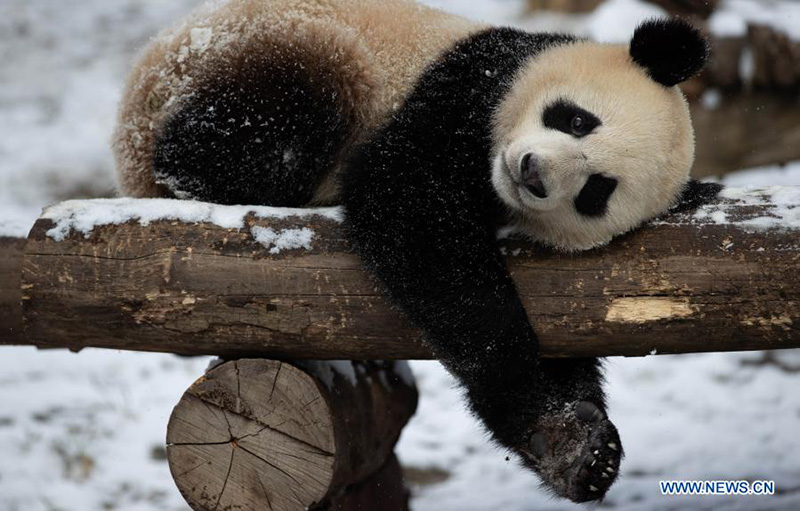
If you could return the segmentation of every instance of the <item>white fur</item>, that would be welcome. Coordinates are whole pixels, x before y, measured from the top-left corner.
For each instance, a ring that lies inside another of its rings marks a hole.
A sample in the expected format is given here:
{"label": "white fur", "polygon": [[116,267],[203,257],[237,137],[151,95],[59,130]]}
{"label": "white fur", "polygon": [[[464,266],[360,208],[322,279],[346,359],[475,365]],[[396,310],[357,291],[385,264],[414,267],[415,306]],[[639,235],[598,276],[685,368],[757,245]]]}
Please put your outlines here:
{"label": "white fur", "polygon": [[[694,155],[693,132],[685,100],[677,87],[668,88],[656,83],[629,58],[627,46],[581,42],[548,50],[527,62],[495,114],[492,182],[499,196],[508,206],[521,229],[545,244],[566,251],[583,250],[606,244],[613,238],[666,211],[675,201],[687,180]],[[586,137],[580,138],[543,126],[542,115],[544,109],[558,98],[568,100],[599,117],[603,124]],[[596,173],[617,179],[618,184],[608,203],[607,213],[597,217],[584,216],[575,209],[574,201],[590,175]],[[519,185],[520,161],[525,153],[533,153],[539,162],[540,174],[548,194],[546,198],[538,198]]]}

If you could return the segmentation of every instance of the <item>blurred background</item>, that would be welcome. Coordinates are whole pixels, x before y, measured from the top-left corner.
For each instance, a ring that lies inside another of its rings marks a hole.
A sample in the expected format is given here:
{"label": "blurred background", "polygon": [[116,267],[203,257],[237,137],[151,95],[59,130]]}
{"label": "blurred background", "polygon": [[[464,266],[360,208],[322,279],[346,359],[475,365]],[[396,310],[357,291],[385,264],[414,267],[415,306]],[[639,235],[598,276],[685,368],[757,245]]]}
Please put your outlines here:
{"label": "blurred background", "polygon": [[[619,428],[627,453],[621,478],[598,507],[623,510],[798,510],[800,501],[800,351],[608,359],[610,412]],[[90,350],[77,354],[21,348],[0,348],[0,511],[188,510],[170,478],[163,445],[168,414],[187,386],[204,371],[209,359]],[[66,199],[112,196],[117,192],[109,141],[124,80],[138,51],[161,29],[175,22],[200,2],[191,0],[0,0],[0,236],[25,236],[43,206]],[[800,185],[800,1],[779,0],[426,0],[428,4],[480,20],[533,30],[568,31],[605,41],[626,42],[641,19],[673,13],[690,18],[711,36],[714,53],[708,70],[683,86],[692,107],[698,142],[695,175],[733,185]],[[422,396],[419,411],[405,431],[398,447],[416,510],[567,510],[584,508],[548,497],[531,475],[486,441],[484,433],[465,411],[454,381],[434,362],[412,362]],[[770,497],[662,497],[657,487],[660,479],[774,479],[778,493]]]}

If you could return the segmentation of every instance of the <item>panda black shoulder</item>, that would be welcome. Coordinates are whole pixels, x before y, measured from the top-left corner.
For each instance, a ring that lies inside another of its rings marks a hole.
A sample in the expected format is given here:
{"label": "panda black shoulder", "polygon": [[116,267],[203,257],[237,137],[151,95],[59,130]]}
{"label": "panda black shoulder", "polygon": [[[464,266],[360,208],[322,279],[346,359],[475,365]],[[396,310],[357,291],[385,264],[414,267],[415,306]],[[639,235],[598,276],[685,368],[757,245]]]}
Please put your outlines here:
{"label": "panda black shoulder", "polygon": [[551,47],[576,41],[573,37],[548,34],[532,34],[509,28],[494,28],[479,32],[457,43],[427,67],[402,105],[373,137],[355,150],[341,175],[341,196],[348,234],[362,260],[383,283],[388,293],[424,327],[430,314],[414,314],[417,294],[432,290],[428,284],[445,273],[483,271],[487,264],[493,265],[494,284],[508,279],[500,259],[494,261],[497,251],[496,228],[505,211],[492,187],[487,171],[492,151],[492,119],[495,108],[508,92],[518,72],[532,56]]}
{"label": "panda black shoulder", "polygon": [[402,108],[396,118],[419,106],[431,101],[448,108],[459,106],[470,113],[484,115],[477,121],[487,121],[494,107],[510,87],[516,73],[530,57],[551,47],[576,41],[574,36],[543,33],[527,33],[516,28],[488,28],[460,41],[428,66],[417,82],[405,103],[405,112]]}
{"label": "panda black shoulder", "polygon": [[428,180],[441,176],[428,174],[422,169],[449,168],[474,186],[463,188],[473,199],[484,198],[473,203],[474,208],[484,211],[497,205],[496,197],[485,178],[485,163],[490,159],[492,118],[496,107],[508,92],[517,73],[531,57],[549,48],[578,41],[573,36],[541,33],[529,33],[511,28],[491,28],[476,33],[460,41],[427,67],[404,102],[383,127],[374,134],[370,140],[356,148],[341,178],[343,206],[353,214],[360,196],[370,195],[380,187],[391,188],[402,186],[406,189],[432,184]]}

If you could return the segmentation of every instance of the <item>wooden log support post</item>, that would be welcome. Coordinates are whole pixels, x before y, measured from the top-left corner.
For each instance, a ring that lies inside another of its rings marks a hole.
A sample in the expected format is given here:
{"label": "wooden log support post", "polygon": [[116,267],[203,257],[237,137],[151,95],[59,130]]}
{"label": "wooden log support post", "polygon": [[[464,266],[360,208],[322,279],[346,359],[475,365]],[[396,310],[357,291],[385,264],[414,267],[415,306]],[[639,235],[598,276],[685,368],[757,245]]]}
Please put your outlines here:
{"label": "wooden log support post", "polygon": [[[66,203],[47,211],[32,229],[21,270],[26,343],[49,347],[93,347],[241,357],[293,359],[418,359],[432,356],[402,316],[389,306],[374,282],[363,272],[330,211],[310,216],[293,216],[296,212],[267,208],[221,207],[174,201],[119,200]],[[503,251],[547,357],[601,356],[800,347],[800,187],[777,187],[758,190],[727,189],[718,201],[695,212],[671,214],[612,242],[609,246],[579,254],[560,254],[541,249],[524,240],[505,240]],[[198,224],[179,221],[195,215],[201,205],[209,210]],[[130,221],[117,225],[94,225],[97,217]],[[166,211],[172,220],[154,220],[157,212]]]}
{"label": "wooden log support post", "polygon": [[377,509],[388,511],[406,511],[407,501],[400,471],[391,453],[402,429],[416,409],[417,393],[406,362],[381,362],[319,361],[296,364],[260,359],[242,359],[221,364],[211,370],[188,389],[174,410],[168,426],[167,452],[170,468],[178,488],[195,511],[233,509],[240,510],[302,511],[310,508],[338,510]]}

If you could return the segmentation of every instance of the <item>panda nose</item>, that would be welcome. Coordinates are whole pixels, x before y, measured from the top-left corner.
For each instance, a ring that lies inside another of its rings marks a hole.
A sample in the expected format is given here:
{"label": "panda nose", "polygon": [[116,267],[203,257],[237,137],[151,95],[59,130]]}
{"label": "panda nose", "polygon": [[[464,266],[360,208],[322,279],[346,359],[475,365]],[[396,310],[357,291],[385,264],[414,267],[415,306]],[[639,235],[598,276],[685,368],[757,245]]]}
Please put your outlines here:
{"label": "panda nose", "polygon": [[541,198],[546,198],[547,194],[546,189],[542,181],[539,168],[539,162],[535,155],[528,153],[523,156],[520,164],[521,170],[520,176],[522,183],[528,191],[536,197]]}

